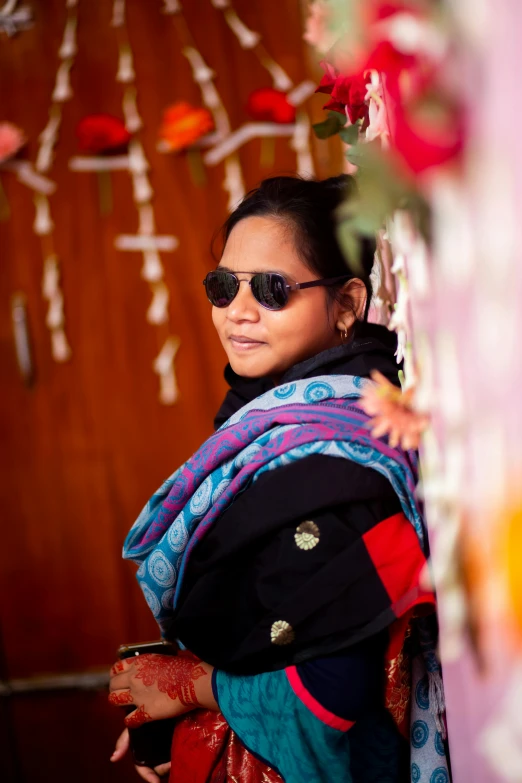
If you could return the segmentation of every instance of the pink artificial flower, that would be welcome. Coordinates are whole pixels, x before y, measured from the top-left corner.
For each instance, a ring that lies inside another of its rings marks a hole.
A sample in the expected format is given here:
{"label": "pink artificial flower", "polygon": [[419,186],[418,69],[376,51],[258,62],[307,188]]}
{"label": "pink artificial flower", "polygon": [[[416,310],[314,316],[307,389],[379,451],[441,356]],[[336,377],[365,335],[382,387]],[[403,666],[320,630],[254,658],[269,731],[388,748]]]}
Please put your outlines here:
{"label": "pink artificial flower", "polygon": [[367,414],[371,416],[372,435],[378,438],[387,434],[389,438],[389,445],[393,448],[399,445],[405,450],[418,448],[421,435],[428,425],[430,419],[428,415],[418,413],[412,407],[414,391],[413,387],[403,392],[395,386],[378,371],[372,371],[371,376],[375,383],[366,387],[360,399],[360,405]]}
{"label": "pink artificial flower", "polygon": [[0,164],[13,157],[25,144],[27,140],[23,131],[15,125],[9,122],[0,122]]}
{"label": "pink artificial flower", "polygon": [[313,0],[309,5],[309,15],[306,21],[306,27],[303,39],[313,46],[322,54],[326,53],[333,45],[336,39],[336,35],[330,28],[331,10],[328,5],[327,0]]}

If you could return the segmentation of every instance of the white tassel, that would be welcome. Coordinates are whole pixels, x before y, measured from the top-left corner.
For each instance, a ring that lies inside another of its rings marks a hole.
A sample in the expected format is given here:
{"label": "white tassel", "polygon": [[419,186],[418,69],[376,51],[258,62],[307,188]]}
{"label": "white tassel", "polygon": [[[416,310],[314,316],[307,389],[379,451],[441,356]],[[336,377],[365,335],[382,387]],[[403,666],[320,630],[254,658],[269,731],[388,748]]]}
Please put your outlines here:
{"label": "white tassel", "polygon": [[168,321],[168,305],[170,296],[168,288],[162,281],[152,286],[153,298],[147,312],[146,318],[149,323],[157,325],[165,323]]}
{"label": "white tassel", "polygon": [[129,83],[134,81],[135,77],[135,73],[133,65],[133,59],[132,52],[129,46],[127,44],[120,46],[118,69],[116,80],[121,83]]}
{"label": "white tassel", "polygon": [[137,139],[133,139],[129,144],[128,151],[128,167],[130,172],[134,174],[143,174],[149,170],[149,164],[145,156],[143,148],[141,144]]}
{"label": "white tassel", "polygon": [[164,271],[158,251],[153,249],[143,251],[143,260],[144,262],[141,271],[141,278],[150,283],[157,283],[162,280]]}
{"label": "white tassel", "polygon": [[49,301],[49,307],[46,318],[46,325],[51,331],[63,325],[64,318],[63,311],[63,294],[57,287]]}
{"label": "white tassel", "polygon": [[126,128],[129,133],[134,133],[143,127],[143,122],[137,108],[136,97],[136,90],[129,86],[125,91],[122,105]]}
{"label": "white tassel", "polygon": [[155,232],[155,221],[153,207],[149,204],[139,206],[139,225],[138,234],[146,236],[152,236]]}
{"label": "white tassel", "polygon": [[310,128],[310,123],[306,112],[300,111],[297,118],[294,135],[290,143],[291,146],[295,151],[297,155],[297,173],[300,177],[309,178],[313,178],[315,174],[315,170],[309,142]]}
{"label": "white tassel", "polygon": [[46,141],[41,144],[39,148],[35,165],[38,172],[45,172],[49,171],[52,165],[53,158],[54,142],[50,141]]}
{"label": "white tassel", "polygon": [[182,8],[179,0],[164,0],[164,6],[162,12],[166,14],[176,14],[181,12]]}
{"label": "white tassel", "polygon": [[316,85],[312,80],[306,80],[298,85],[287,95],[287,99],[290,104],[294,106],[299,106],[315,93]]}
{"label": "white tassel", "polygon": [[46,172],[51,168],[53,157],[53,150],[58,137],[58,131],[61,123],[62,115],[60,106],[55,106],[49,115],[49,119],[47,124],[39,136],[40,145],[35,166],[36,170],[40,172]]}
{"label": "white tassel", "polygon": [[113,7],[111,26],[116,27],[121,27],[125,25],[125,0],[114,0]]}
{"label": "white tassel", "polygon": [[229,135],[204,155],[204,161],[206,165],[214,166],[237,150],[246,143],[254,138],[273,137],[286,137],[293,136],[295,131],[295,124],[282,124],[266,122],[252,122],[246,123]]}
{"label": "white tassel", "polygon": [[223,187],[229,194],[227,209],[232,212],[245,195],[245,186],[243,180],[241,168],[239,160],[237,156],[233,155],[225,159],[225,171],[226,175],[224,180]]}
{"label": "white tassel", "polygon": [[270,58],[266,57],[261,58],[264,66],[269,72],[272,77],[274,88],[281,91],[287,92],[293,88],[293,82],[283,68]]}
{"label": "white tassel", "polygon": [[254,48],[259,42],[261,38],[260,34],[251,30],[242,22],[233,9],[227,6],[224,12],[226,22],[237,38],[242,48],[247,49]]}
{"label": "white tassel", "polygon": [[180,339],[171,335],[166,341],[153,363],[154,372],[159,375],[160,383],[160,389],[159,398],[161,403],[166,405],[173,404],[177,401],[179,393],[176,378],[174,366],[174,361],[180,346]]}
{"label": "white tassel", "polygon": [[51,345],[52,355],[54,360],[61,363],[69,360],[72,354],[72,352],[63,328],[51,331]]}
{"label": "white tassel", "polygon": [[199,51],[193,47],[184,47],[182,51],[183,55],[188,59],[192,68],[192,74],[195,81],[200,85],[211,80],[215,77],[215,73],[212,69],[208,67]]}
{"label": "white tassel", "polygon": [[150,201],[154,194],[154,192],[151,186],[146,173],[133,174],[133,197],[136,204],[143,204]]}
{"label": "white tassel", "polygon": [[70,69],[72,65],[72,59],[68,59],[63,61],[58,69],[55,86],[52,96],[52,100],[57,103],[60,103],[70,99],[73,94],[70,82]]}
{"label": "white tassel", "polygon": [[59,52],[59,58],[64,59],[71,58],[75,56],[77,52],[76,36],[77,18],[76,16],[71,16],[67,21],[64,32],[62,43]]}
{"label": "white tassel", "polygon": [[55,226],[51,218],[49,201],[45,195],[41,194],[36,194],[34,199],[36,210],[35,221],[34,219],[33,230],[37,235],[42,236],[50,234]]}
{"label": "white tassel", "polygon": [[55,192],[57,187],[55,182],[36,172],[33,168],[31,163],[27,161],[20,161],[8,161],[3,167],[4,169],[15,171],[18,181],[22,183],[31,189],[40,194],[48,196]]}
{"label": "white tassel", "polygon": [[42,294],[45,299],[50,300],[54,295],[58,288],[59,280],[59,269],[57,260],[55,256],[50,256],[45,259],[42,282]]}

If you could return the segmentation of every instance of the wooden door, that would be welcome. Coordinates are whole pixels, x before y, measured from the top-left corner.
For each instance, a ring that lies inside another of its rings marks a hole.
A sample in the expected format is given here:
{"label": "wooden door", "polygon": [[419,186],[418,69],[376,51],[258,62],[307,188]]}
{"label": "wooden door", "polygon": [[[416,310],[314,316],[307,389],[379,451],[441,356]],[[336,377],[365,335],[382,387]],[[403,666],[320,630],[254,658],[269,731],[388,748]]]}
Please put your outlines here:
{"label": "wooden door", "polygon": [[[187,30],[212,70],[233,130],[246,121],[245,104],[252,89],[271,85],[271,76],[252,50],[242,48],[221,11],[208,0],[183,0],[184,21],[162,12],[163,0],[127,0],[125,30],[133,53],[138,107],[144,125],[138,134],[149,163],[157,234],[177,236],[179,248],[161,257],[170,294],[169,325],[152,326],[144,318],[152,295],[140,276],[141,254],[115,250],[115,236],[138,232],[138,216],[128,171],[111,172],[112,213],[101,216],[97,174],[69,171],[68,162],[78,151],[76,124],[88,114],[104,112],[121,117],[122,84],[115,79],[122,29],[110,25],[118,1],[64,0],[32,0],[33,25],[12,38],[0,33],[0,118],[21,126],[29,139],[21,158],[34,163],[39,149],[38,136],[46,125],[60,59],[58,55],[68,14],[77,13],[77,49],[70,75],[72,97],[62,104],[61,124],[52,165],[46,176],[58,186],[49,200],[55,230],[43,237],[34,233],[34,193],[10,172],[0,169],[0,177],[9,204],[10,218],[0,223],[1,500],[3,541],[0,550],[0,682],[0,776],[3,781],[112,781],[133,779],[130,762],[111,767],[108,760],[122,717],[106,703],[103,679],[120,643],[156,638],[159,633],[134,579],[135,566],[121,561],[121,547],[125,534],[149,495],[212,432],[212,419],[226,388],[222,376],[224,356],[213,331],[201,281],[213,263],[209,240],[228,213],[223,164],[207,169],[204,187],[192,182],[186,157],[158,153],[156,145],[163,109],[179,99],[201,106],[201,93],[182,48]],[[299,0],[237,0],[234,7],[245,26],[261,34],[264,48],[297,85],[310,75]],[[65,331],[72,350],[70,362],[53,361],[46,318],[49,304],[42,296],[42,261],[52,252],[59,258],[65,310]],[[272,172],[295,172],[296,156],[285,138],[275,141],[275,157],[269,169],[260,167],[261,141],[251,141],[238,152],[247,189]],[[30,389],[23,385],[14,352],[11,301],[17,291],[25,296],[36,378]],[[176,366],[180,395],[175,406],[160,405],[152,363],[169,333],[181,340]],[[336,170],[339,159],[316,145],[313,150],[320,176]],[[304,105],[312,118],[321,119],[322,97],[316,96]],[[63,676],[81,673],[86,690],[66,686]]]}

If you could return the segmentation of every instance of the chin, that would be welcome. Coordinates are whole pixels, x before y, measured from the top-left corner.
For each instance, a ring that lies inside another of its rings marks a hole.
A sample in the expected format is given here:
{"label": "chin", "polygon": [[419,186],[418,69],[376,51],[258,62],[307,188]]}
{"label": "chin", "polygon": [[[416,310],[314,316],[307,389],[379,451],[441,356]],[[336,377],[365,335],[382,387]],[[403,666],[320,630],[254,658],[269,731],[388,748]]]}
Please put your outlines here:
{"label": "chin", "polygon": [[272,366],[271,363],[265,360],[261,361],[255,357],[238,357],[234,355],[228,357],[232,370],[239,376],[247,378],[258,378],[266,376],[270,376],[278,371]]}

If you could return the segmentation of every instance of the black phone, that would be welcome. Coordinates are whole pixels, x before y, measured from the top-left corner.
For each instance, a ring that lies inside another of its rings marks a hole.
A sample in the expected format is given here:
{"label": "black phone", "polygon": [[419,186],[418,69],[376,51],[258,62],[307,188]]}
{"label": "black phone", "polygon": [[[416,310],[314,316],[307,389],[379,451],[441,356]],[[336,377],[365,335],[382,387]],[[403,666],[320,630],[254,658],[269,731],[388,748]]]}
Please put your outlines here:
{"label": "black phone", "polygon": [[[135,765],[146,766],[152,768],[170,761],[172,741],[176,718],[153,721],[135,729],[129,729],[130,745]],[[154,653],[164,655],[175,655],[179,649],[174,643],[166,641],[157,641],[137,644],[122,645],[118,650],[118,659],[124,659],[146,654]],[[136,707],[132,706],[125,709],[128,713],[133,711]]]}

